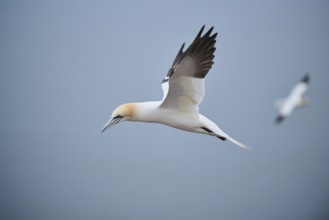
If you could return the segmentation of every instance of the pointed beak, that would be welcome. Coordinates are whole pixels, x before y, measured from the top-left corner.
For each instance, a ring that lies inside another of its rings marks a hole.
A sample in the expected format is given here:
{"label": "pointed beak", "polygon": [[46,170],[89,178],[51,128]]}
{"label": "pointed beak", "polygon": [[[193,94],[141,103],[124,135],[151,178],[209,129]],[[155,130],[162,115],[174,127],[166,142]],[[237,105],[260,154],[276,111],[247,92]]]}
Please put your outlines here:
{"label": "pointed beak", "polygon": [[115,116],[117,117],[112,117],[105,125],[102,129],[101,132],[103,132],[108,128],[120,122],[123,117],[119,116]]}

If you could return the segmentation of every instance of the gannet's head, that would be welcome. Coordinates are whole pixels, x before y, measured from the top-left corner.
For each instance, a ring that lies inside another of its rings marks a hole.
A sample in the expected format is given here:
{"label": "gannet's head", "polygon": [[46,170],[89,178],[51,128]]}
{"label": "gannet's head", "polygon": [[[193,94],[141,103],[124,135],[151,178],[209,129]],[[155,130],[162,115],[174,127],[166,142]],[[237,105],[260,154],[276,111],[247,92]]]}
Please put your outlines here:
{"label": "gannet's head", "polygon": [[305,97],[302,97],[302,98],[298,104],[301,108],[302,107],[309,105],[310,103],[309,99]]}
{"label": "gannet's head", "polygon": [[110,119],[105,125],[101,131],[103,132],[108,128],[122,121],[131,120],[133,120],[134,117],[136,112],[136,104],[132,103],[129,103],[118,106],[115,110],[114,110]]}

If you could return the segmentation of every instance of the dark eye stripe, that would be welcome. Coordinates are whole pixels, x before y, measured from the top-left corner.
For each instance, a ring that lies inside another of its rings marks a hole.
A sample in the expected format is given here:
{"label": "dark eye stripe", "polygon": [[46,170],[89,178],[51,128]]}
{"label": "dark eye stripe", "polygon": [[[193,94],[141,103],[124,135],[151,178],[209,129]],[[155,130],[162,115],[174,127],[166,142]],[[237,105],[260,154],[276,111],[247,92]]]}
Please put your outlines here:
{"label": "dark eye stripe", "polygon": [[120,115],[119,115],[116,116],[112,119],[120,119],[124,117]]}

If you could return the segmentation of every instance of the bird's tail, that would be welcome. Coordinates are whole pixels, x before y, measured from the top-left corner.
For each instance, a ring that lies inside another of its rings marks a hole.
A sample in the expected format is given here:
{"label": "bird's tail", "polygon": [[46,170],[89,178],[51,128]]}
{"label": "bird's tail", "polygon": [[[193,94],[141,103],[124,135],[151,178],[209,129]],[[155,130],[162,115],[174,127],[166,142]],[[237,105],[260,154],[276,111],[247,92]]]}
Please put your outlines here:
{"label": "bird's tail", "polygon": [[215,136],[220,139],[226,141],[224,140],[228,140],[240,147],[245,149],[249,149],[249,147],[236,140],[228,135],[223,131],[212,121],[201,114],[199,115],[201,122],[208,126],[202,127],[202,128],[206,133],[210,135]]}
{"label": "bird's tail", "polygon": [[244,144],[243,144],[235,139],[231,137],[228,135],[226,135],[225,138],[238,146],[245,149],[251,149],[249,147]]}

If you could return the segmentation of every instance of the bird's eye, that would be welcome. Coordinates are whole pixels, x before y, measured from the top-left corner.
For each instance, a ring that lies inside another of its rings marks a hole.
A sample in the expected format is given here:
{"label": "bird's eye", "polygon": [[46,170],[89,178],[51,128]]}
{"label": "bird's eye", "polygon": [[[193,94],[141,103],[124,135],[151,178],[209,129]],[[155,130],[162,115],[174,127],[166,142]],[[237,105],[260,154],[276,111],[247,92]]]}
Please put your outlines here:
{"label": "bird's eye", "polygon": [[120,119],[124,117],[120,115],[119,115],[116,116],[112,118],[115,119]]}

